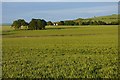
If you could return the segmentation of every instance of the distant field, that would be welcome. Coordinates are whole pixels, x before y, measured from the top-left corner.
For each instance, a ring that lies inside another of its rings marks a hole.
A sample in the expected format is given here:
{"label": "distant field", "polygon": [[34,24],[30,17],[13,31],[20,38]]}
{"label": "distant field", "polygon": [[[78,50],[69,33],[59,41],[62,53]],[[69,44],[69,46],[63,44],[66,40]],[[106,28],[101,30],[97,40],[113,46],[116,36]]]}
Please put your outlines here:
{"label": "distant field", "polygon": [[61,26],[57,27],[51,26],[47,26],[46,30],[20,30],[16,31],[8,27],[3,27],[2,37],[3,37],[2,43],[3,61],[2,60],[3,66],[3,70],[2,74],[3,78],[55,78],[105,78],[118,78],[118,30],[118,26],[110,25],[112,26],[106,26],[102,25],[104,26]]}
{"label": "distant field", "polygon": [[108,23],[114,21],[118,21],[118,15],[114,14],[112,15],[106,16],[102,16],[91,18],[90,19],[96,20],[100,20],[105,22]]}
{"label": "distant field", "polygon": [[[103,21],[107,23],[114,22],[114,21],[118,21],[118,15],[116,14],[112,14],[114,15],[102,16],[95,16],[91,18],[87,18],[89,20],[85,20],[83,21],[88,21],[90,20],[89,19],[97,21]],[[77,19],[74,21],[78,22],[82,20],[81,19]]]}

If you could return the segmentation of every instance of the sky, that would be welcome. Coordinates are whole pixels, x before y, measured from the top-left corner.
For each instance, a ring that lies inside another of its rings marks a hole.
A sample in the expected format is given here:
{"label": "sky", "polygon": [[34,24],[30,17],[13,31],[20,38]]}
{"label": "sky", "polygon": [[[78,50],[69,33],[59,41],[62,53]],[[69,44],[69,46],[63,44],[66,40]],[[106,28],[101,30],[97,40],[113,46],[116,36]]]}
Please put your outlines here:
{"label": "sky", "polygon": [[95,16],[102,16],[106,15],[117,14],[118,12],[118,3],[116,2],[3,2],[2,5],[2,23],[11,23],[15,20],[20,19],[25,19],[28,23],[32,18],[36,18],[45,19],[47,21],[54,21],[52,22],[56,21],[67,20],[71,20],[79,18],[87,18]]}
{"label": "sky", "polygon": [[118,2],[120,0],[0,0],[3,2]]}

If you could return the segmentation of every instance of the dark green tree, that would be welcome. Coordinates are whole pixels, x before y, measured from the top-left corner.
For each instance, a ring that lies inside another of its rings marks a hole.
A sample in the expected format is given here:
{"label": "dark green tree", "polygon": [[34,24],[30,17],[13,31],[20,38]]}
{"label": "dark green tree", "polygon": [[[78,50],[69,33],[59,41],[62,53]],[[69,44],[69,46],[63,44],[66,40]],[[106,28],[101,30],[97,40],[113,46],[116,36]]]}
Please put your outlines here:
{"label": "dark green tree", "polygon": [[31,30],[38,30],[45,29],[46,24],[47,25],[46,21],[42,19],[43,20],[39,19],[32,19],[29,24],[28,28]]}
{"label": "dark green tree", "polygon": [[30,30],[36,30],[37,28],[37,24],[36,19],[32,19],[29,24],[28,27]]}
{"label": "dark green tree", "polygon": [[20,21],[22,27],[23,26],[28,26],[28,23],[23,19],[17,21]]}
{"label": "dark green tree", "polygon": [[64,25],[64,21],[60,21],[59,23],[58,21],[58,25]]}
{"label": "dark green tree", "polygon": [[16,30],[21,28],[21,26],[27,26],[29,24],[23,19],[19,19],[14,21],[13,22],[11,26],[15,29],[16,29]]}
{"label": "dark green tree", "polygon": [[45,27],[47,24],[47,23],[44,19],[40,20],[42,21],[42,29],[45,29]]}
{"label": "dark green tree", "polygon": [[93,25],[98,25],[98,23],[99,22],[95,21],[94,20]]}
{"label": "dark green tree", "polygon": [[42,21],[43,20],[39,19],[37,21],[37,29],[35,30],[41,30],[43,25]]}
{"label": "dark green tree", "polygon": [[73,21],[66,21],[65,20],[64,25],[75,25],[75,22]]}
{"label": "dark green tree", "polygon": [[47,24],[49,26],[54,24],[50,21],[48,21]]}
{"label": "dark green tree", "polygon": [[76,21],[74,25],[79,25],[78,21],[77,23]]}
{"label": "dark green tree", "polygon": [[13,22],[11,26],[15,29],[19,29],[20,28],[20,24],[17,20]]}
{"label": "dark green tree", "polygon": [[109,24],[112,25],[119,25],[119,22],[117,21],[113,21]]}
{"label": "dark green tree", "polygon": [[106,22],[100,21],[98,21],[98,25],[106,25]]}

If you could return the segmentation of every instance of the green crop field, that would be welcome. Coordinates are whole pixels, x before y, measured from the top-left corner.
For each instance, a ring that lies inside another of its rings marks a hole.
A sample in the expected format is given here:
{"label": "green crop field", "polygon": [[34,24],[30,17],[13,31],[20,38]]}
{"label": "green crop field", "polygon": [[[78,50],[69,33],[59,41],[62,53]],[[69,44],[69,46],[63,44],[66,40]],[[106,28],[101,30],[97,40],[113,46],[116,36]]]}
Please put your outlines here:
{"label": "green crop field", "polygon": [[16,31],[8,27],[3,26],[2,37],[2,71],[3,69],[2,76],[4,78],[118,78],[118,26],[112,25],[106,26],[101,26],[60,26],[56,27],[52,26],[47,26],[46,30],[16,30]]}

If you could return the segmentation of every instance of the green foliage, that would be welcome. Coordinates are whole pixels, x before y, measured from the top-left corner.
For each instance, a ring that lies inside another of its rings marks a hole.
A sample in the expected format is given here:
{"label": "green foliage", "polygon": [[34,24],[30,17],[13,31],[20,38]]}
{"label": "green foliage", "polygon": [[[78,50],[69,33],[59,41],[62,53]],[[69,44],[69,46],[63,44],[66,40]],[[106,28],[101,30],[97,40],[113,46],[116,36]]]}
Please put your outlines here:
{"label": "green foliage", "polygon": [[26,23],[24,19],[19,19],[14,21],[13,22],[11,26],[15,28],[16,29],[20,29],[22,25],[23,26],[27,26],[28,25],[27,21]]}
{"label": "green foliage", "polygon": [[79,25],[118,25],[118,15],[116,14],[112,14],[114,15],[102,16],[95,16],[92,18],[87,18],[85,19],[79,18],[75,20],[72,21],[79,23]]}
{"label": "green foliage", "polygon": [[37,24],[36,19],[32,19],[29,24],[28,27],[30,30],[36,30],[37,28]]}
{"label": "green foliage", "polygon": [[[75,20],[69,20],[65,21],[55,22],[57,26],[58,25],[67,25],[71,26],[75,25],[73,26],[78,25],[118,25],[120,21],[118,21],[118,15],[112,14],[114,15],[104,16],[96,17],[94,16],[93,18],[89,18],[85,19],[79,18]],[[24,19],[21,19],[13,21],[12,27],[14,27],[16,29],[21,29],[21,26],[28,26],[28,29],[31,30],[38,30],[45,29],[46,24],[47,25],[51,26],[49,25],[53,25],[54,24],[50,21],[46,22],[45,20],[41,19],[32,19],[28,25],[27,21],[26,23]]]}
{"label": "green foliage", "polygon": [[64,25],[75,25],[75,22],[73,21],[64,21]]}
{"label": "green foliage", "polygon": [[[18,19],[18,20],[13,21],[13,24],[11,26],[16,29],[24,29],[25,28],[26,30],[26,28],[30,30],[38,30],[45,29],[46,24],[47,25],[46,21],[42,19],[43,20],[39,19],[33,19],[29,22],[31,23],[24,22],[26,21],[22,19]],[[24,25],[24,28],[23,27]]]}
{"label": "green foliage", "polygon": [[43,23],[41,19],[38,19],[37,22],[37,26],[36,30],[41,30],[43,27],[44,26]]}
{"label": "green foliage", "polygon": [[58,21],[58,25],[64,25],[64,21],[60,21],[59,23]]}
{"label": "green foliage", "polygon": [[28,28],[31,30],[38,30],[45,29],[45,27],[47,24],[45,20],[37,19],[32,19],[29,24]]}
{"label": "green foliage", "polygon": [[120,22],[118,21],[114,21],[108,24],[112,25],[119,25]]}
{"label": "green foliage", "polygon": [[14,21],[12,25],[10,25],[16,29],[19,29],[21,26],[19,22],[18,21]]}
{"label": "green foliage", "polygon": [[106,23],[110,23],[116,21],[118,21],[118,15],[116,14],[112,14],[114,15],[102,16],[95,16],[91,18],[83,19],[77,19],[74,21],[80,22],[82,20],[86,20],[86,21],[90,19],[93,20],[98,21],[102,21]]}
{"label": "green foliage", "polygon": [[40,20],[42,21],[42,29],[45,29],[45,27],[47,24],[47,23],[44,19]]}
{"label": "green foliage", "polygon": [[82,21],[78,24],[83,25],[106,25],[106,23],[102,21],[89,20],[88,21],[84,20]]}
{"label": "green foliage", "polygon": [[98,25],[106,25],[106,23],[102,21],[98,21]]}
{"label": "green foliage", "polygon": [[[57,28],[53,26],[46,26],[46,30],[30,30],[26,31],[26,30],[17,31],[13,30],[8,31],[3,31],[3,42],[3,47],[2,53],[3,51],[2,57],[3,55],[2,62],[2,77],[5,78],[114,78],[119,78],[118,75],[118,35],[118,26],[113,26],[109,25],[105,26],[101,25],[100,26],[92,25],[90,26],[81,26],[83,27],[77,26],[66,26],[68,27],[62,26],[58,26]],[[62,28],[59,30],[57,29]]]}
{"label": "green foliage", "polygon": [[47,25],[51,26],[49,25],[53,25],[54,24],[50,21],[48,21],[47,24]]}

